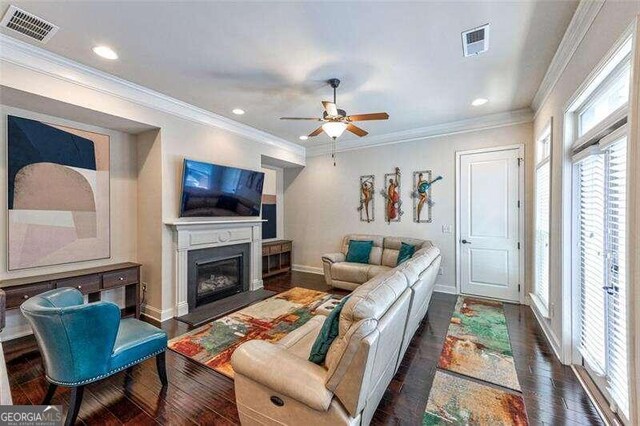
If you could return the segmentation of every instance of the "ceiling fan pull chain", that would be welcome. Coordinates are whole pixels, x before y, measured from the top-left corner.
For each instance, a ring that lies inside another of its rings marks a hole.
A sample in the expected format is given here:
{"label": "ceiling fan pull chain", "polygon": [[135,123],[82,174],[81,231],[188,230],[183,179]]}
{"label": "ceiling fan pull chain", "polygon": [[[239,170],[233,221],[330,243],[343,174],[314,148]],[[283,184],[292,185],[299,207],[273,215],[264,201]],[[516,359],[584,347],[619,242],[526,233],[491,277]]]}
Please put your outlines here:
{"label": "ceiling fan pull chain", "polygon": [[335,138],[332,142],[332,151],[333,165],[335,168],[336,164],[336,141]]}

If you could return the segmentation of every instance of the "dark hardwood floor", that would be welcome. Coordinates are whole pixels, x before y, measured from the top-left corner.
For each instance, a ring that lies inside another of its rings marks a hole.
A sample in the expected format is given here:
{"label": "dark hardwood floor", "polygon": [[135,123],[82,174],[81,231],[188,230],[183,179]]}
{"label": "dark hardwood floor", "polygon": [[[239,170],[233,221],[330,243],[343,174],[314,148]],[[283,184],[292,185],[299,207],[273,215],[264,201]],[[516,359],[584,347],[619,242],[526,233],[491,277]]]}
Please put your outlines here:
{"label": "dark hardwood floor", "polygon": [[[239,423],[234,391],[233,381],[172,351],[168,351],[167,360],[169,386],[162,391],[153,360],[146,361],[133,368],[130,374],[123,372],[88,386],[78,419],[79,424],[95,425],[136,425],[157,424],[186,425],[199,424],[222,425]],[[585,425],[602,424],[595,409],[570,369],[557,361],[530,309],[526,306],[506,305],[506,313],[519,381],[522,387],[530,423],[534,425]],[[420,425],[444,338],[457,297],[440,293],[434,293],[427,315],[412,341],[398,372],[388,388],[378,408],[372,424],[379,425]],[[39,404],[45,394],[46,386],[41,359],[32,336],[4,343],[4,349],[14,404]],[[265,288],[280,292],[295,285],[327,291],[322,276],[294,272],[290,274],[269,278],[265,283]],[[188,331],[187,325],[175,319],[161,324],[171,338]],[[67,406],[70,392],[60,388],[52,403]]]}

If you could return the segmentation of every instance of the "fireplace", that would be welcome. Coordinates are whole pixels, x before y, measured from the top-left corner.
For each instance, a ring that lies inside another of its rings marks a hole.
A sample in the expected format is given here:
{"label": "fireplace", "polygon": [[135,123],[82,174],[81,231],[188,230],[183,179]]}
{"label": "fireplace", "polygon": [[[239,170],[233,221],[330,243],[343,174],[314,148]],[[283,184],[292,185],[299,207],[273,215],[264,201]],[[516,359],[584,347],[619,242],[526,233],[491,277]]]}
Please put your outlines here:
{"label": "fireplace", "polygon": [[237,244],[235,245],[192,250],[188,252],[188,305],[190,310],[241,292],[249,291],[250,244]]}

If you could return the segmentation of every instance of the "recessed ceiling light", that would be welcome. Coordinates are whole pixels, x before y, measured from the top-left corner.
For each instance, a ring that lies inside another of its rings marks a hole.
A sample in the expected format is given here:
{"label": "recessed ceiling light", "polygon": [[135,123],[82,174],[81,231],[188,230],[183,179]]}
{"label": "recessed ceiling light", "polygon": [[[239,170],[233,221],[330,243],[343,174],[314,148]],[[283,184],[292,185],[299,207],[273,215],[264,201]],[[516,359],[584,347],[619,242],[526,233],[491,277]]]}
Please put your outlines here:
{"label": "recessed ceiling light", "polygon": [[233,113],[237,115],[241,115],[245,114],[245,111],[239,108],[236,108],[232,110]]}
{"label": "recessed ceiling light", "polygon": [[486,104],[488,101],[488,99],[482,98],[478,98],[472,101],[472,106],[480,106]]}
{"label": "recessed ceiling light", "polygon": [[307,135],[306,135],[299,136],[299,139],[302,140],[307,140],[308,138],[308,136]]}
{"label": "recessed ceiling light", "polygon": [[118,59],[118,56],[116,52],[109,47],[107,46],[97,46],[93,48],[93,52],[99,56],[100,56],[106,59],[113,60]]}

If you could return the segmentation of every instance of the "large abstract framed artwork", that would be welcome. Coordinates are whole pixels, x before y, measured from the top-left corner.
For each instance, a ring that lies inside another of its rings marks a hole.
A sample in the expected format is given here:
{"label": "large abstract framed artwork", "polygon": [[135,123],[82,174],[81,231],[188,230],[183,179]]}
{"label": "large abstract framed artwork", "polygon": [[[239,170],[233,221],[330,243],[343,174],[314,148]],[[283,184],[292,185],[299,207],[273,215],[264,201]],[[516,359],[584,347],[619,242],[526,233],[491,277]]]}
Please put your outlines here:
{"label": "large abstract framed artwork", "polygon": [[14,270],[106,258],[110,257],[110,183],[109,136],[8,115],[8,270]]}

